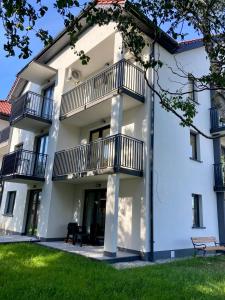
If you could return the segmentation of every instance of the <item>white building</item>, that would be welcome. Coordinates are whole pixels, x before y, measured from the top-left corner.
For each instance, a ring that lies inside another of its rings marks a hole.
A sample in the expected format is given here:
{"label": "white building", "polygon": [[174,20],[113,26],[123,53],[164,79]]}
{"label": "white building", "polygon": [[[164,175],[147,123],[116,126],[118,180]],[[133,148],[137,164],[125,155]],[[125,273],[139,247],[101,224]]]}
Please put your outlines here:
{"label": "white building", "polygon": [[[10,94],[12,106],[11,121],[12,131],[9,154],[5,155],[2,166],[2,177],[4,184],[4,191],[1,204],[0,227],[3,232],[37,235],[40,239],[52,241],[65,238],[68,223],[75,222],[86,228],[88,235],[88,242],[97,245],[104,245],[105,255],[115,256],[118,249],[138,254],[145,259],[186,256],[192,253],[191,236],[214,236],[219,240],[225,242],[224,193],[225,186],[222,174],[221,155],[223,139],[208,140],[187,128],[180,127],[178,118],[162,109],[156,95],[152,94],[145,81],[143,72],[123,46],[121,34],[115,30],[114,23],[105,26],[87,27],[79,37],[76,48],[86,52],[92,60],[84,67],[69,45],[69,38],[65,31],[56,38],[52,46],[45,49],[20,71],[17,82]],[[159,42],[155,48],[155,52],[165,64],[158,72],[158,76],[149,69],[148,79],[159,89],[159,84],[166,89],[176,89],[177,85],[168,65],[176,68],[178,62],[188,72],[198,75],[207,73],[209,67],[201,40],[178,44],[163,32]],[[210,121],[211,95],[209,91],[202,91],[196,97],[198,113],[195,119],[195,124],[208,135],[224,130],[223,123],[219,122],[217,111],[211,109],[212,123]],[[139,20],[145,35],[151,41],[152,37],[148,25],[143,20]],[[149,56],[151,50],[147,47],[142,55]],[[214,161],[216,172],[216,182],[214,178]]]}

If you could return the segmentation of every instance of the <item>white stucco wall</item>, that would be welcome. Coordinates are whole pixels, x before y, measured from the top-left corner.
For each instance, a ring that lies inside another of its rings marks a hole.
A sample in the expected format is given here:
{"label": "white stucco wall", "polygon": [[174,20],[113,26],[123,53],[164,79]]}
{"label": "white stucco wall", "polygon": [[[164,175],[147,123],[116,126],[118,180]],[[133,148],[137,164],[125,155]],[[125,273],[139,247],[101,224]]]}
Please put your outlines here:
{"label": "white stucco wall", "polygon": [[[154,231],[155,251],[191,248],[192,246],[190,238],[193,236],[218,236],[216,193],[213,190],[214,183],[213,166],[214,161],[213,152],[213,142],[200,136],[200,151],[202,163],[190,159],[191,152],[190,139],[190,129],[181,127],[178,118],[162,109],[156,97],[155,107],[154,158]],[[202,48],[183,53],[177,56],[177,60],[182,63],[185,71],[200,75],[207,72],[208,65],[205,59],[205,54]],[[199,104],[197,107],[198,113],[194,121],[198,128],[209,135],[210,121],[209,111],[210,105],[210,94],[208,91],[199,93],[198,98]],[[202,194],[203,218],[203,225],[206,229],[192,229],[192,193]],[[160,83],[166,88],[171,87],[171,83],[170,79],[174,78],[166,67],[159,71]],[[171,61],[171,56],[166,51],[161,49],[160,59],[165,62]],[[174,63],[172,68],[176,69]]]}

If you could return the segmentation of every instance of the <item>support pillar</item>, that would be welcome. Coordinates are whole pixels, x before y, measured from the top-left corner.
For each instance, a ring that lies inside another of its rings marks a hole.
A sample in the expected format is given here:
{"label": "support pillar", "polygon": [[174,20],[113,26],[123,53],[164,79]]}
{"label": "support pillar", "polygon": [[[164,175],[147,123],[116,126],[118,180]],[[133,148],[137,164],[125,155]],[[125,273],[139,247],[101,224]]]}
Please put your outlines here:
{"label": "support pillar", "polygon": [[[106,212],[105,230],[104,247],[104,254],[108,256],[115,257],[117,250],[118,223],[119,196],[120,176],[118,173],[108,176],[107,189]],[[114,135],[120,133],[122,129],[123,109],[123,95],[118,94],[112,98],[111,105],[111,114],[110,135]],[[116,31],[115,35],[114,50],[114,64],[123,58],[122,48],[123,49],[122,37],[120,33]]]}
{"label": "support pillar", "polygon": [[119,174],[108,175],[107,190],[106,212],[105,230],[104,249],[104,254],[108,256],[114,257],[116,256],[117,248],[117,241],[118,223],[118,219],[119,197],[119,185],[120,181]]}

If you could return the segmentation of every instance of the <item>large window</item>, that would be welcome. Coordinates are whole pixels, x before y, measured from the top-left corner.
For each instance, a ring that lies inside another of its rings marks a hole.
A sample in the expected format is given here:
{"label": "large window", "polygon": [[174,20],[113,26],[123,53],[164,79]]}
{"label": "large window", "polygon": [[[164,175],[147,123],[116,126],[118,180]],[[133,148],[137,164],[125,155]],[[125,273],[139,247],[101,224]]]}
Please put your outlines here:
{"label": "large window", "polygon": [[200,150],[199,139],[199,135],[194,132],[191,131],[190,133],[190,137],[191,153],[191,157],[190,157],[191,159],[200,161]]}
{"label": "large window", "polygon": [[12,191],[8,192],[6,200],[5,209],[4,214],[7,215],[11,215],[9,216],[13,215],[14,205],[15,205],[16,191]]}
{"label": "large window", "polygon": [[192,224],[194,228],[203,227],[202,212],[202,199],[201,195],[196,194],[192,194]]}

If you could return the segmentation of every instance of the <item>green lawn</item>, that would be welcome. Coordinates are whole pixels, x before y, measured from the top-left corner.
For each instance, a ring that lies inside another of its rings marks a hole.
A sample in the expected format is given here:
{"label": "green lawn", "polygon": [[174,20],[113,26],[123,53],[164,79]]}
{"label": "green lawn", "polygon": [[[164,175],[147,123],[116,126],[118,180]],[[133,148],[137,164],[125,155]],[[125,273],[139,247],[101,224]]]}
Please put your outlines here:
{"label": "green lawn", "polygon": [[91,261],[85,258],[49,249],[33,244],[0,245],[0,299],[3,300],[11,299],[15,300],[56,299],[109,299],[174,299],[225,299],[225,256],[221,256],[213,258],[195,258],[161,265],[149,266],[141,268],[121,270],[117,270],[106,264],[98,262]]}

